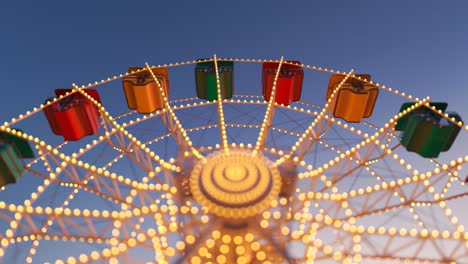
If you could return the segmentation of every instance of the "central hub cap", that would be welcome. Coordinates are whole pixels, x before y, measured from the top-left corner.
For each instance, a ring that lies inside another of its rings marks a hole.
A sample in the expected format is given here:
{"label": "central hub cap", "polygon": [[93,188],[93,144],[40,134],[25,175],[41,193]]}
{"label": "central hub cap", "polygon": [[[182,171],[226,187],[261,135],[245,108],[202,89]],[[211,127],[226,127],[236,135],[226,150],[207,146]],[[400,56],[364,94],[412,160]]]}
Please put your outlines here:
{"label": "central hub cap", "polygon": [[190,177],[190,185],[191,191],[195,200],[207,208],[209,212],[222,217],[229,218],[245,218],[253,216],[269,207],[271,202],[277,198],[280,192],[281,184],[281,179],[279,171],[274,167],[270,161],[261,156],[253,156],[250,152],[232,151],[228,154],[221,152],[215,153],[209,156],[205,160],[198,163],[193,170]]}
{"label": "central hub cap", "polygon": [[229,165],[225,168],[224,172],[225,176],[227,179],[235,182],[239,181],[239,182],[243,180],[248,174],[247,169],[244,167],[238,164],[232,164],[234,165]]}

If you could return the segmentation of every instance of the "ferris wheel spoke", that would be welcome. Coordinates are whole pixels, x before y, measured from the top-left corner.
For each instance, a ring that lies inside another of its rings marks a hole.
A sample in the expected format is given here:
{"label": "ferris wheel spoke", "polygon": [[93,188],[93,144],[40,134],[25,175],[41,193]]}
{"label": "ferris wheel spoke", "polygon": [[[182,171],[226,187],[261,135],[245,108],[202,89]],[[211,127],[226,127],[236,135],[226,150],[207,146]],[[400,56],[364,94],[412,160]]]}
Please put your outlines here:
{"label": "ferris wheel spoke", "polygon": [[[123,204],[127,204],[121,196],[121,188],[132,189],[136,186],[140,186],[138,181],[131,179],[127,179],[114,173],[110,172],[103,167],[99,168],[89,164],[81,162],[73,158],[71,159],[56,151],[43,156],[43,160],[48,167],[50,171],[54,171],[57,173],[47,176],[39,172],[31,171],[35,174],[59,186],[68,186],[72,187],[71,193],[81,190],[116,203]],[[143,187],[143,189],[137,187],[136,189],[147,190],[148,185],[146,184],[147,187]],[[68,177],[72,181],[66,181],[63,177]],[[68,162],[67,167],[62,166],[64,162]],[[53,164],[58,167],[54,169]],[[90,187],[94,184],[94,188]]]}
{"label": "ferris wheel spoke", "polygon": [[[406,178],[397,182],[393,181],[388,184],[385,182],[370,189],[369,191],[361,189],[357,191],[354,190],[347,193],[350,197],[348,204],[352,205],[354,199],[369,201],[374,201],[362,204],[362,208],[357,208],[354,204],[352,211],[351,217],[361,217],[369,215],[373,215],[377,213],[399,208],[411,206],[413,204],[434,204],[459,198],[464,197],[465,193],[442,199],[441,198],[432,200],[421,200],[421,197],[432,187],[431,182],[433,183],[446,178],[446,175],[442,173],[430,173],[430,177],[426,177],[429,173],[425,173],[423,177]],[[390,197],[397,196],[404,200],[402,202],[392,203]],[[413,187],[409,195],[405,195],[403,191],[403,187]],[[460,165],[454,162],[452,168]],[[383,204],[376,202],[378,201],[384,201]],[[421,184],[421,182],[425,182],[428,184]]]}
{"label": "ferris wheel spoke", "polygon": [[[30,214],[27,210],[23,211],[25,207],[18,206],[13,211],[11,207],[9,212],[16,213],[21,212],[25,220],[28,224],[28,226],[24,225],[25,224],[18,225],[22,230],[25,235],[18,236],[17,242],[26,241],[33,234],[38,240],[43,239],[48,239],[54,236],[60,236],[69,237],[73,236],[99,239],[94,226],[99,222],[102,223],[102,220],[109,220],[107,219],[92,218],[90,211],[81,211],[59,208],[51,209],[53,208],[34,208]],[[55,222],[55,225],[49,225],[48,228],[56,230],[53,236],[50,231],[46,233],[47,228],[42,227],[40,229],[34,225],[30,225],[30,222],[36,221],[40,217],[48,217],[49,221]],[[2,238],[2,244],[7,244],[10,239]]]}
{"label": "ferris wheel spoke", "polygon": [[223,99],[220,81],[220,78],[218,64],[217,58],[215,53],[213,58],[215,67],[216,80],[217,90],[217,108],[221,138],[223,151],[227,154],[229,154],[229,146],[226,129],[224,113],[223,108]]}
{"label": "ferris wheel spoke", "polygon": [[79,190],[82,191],[98,196],[105,200],[107,200],[110,202],[121,204],[126,204],[127,206],[134,207],[130,204],[127,204],[126,201],[121,198],[119,194],[116,195],[111,193],[109,195],[98,188],[95,189],[88,186],[89,185],[82,184],[78,184],[74,182],[67,182],[61,181],[55,179],[49,181],[58,185],[70,186],[74,186],[75,187],[71,188],[70,192],[75,192]]}
{"label": "ferris wheel spoke", "polygon": [[282,56],[279,62],[274,79],[273,86],[271,90],[270,99],[268,103],[264,118],[259,133],[255,147],[253,151],[253,155],[256,155],[262,148],[263,150],[268,135],[268,131],[270,128],[271,124],[274,114],[276,105],[275,101],[276,99],[276,95],[277,83],[278,79],[284,59]]}
{"label": "ferris wheel spoke", "polygon": [[298,162],[302,161],[305,156],[311,149],[314,144],[316,144],[318,138],[325,134],[331,125],[328,116],[327,112],[331,113],[330,109],[330,104],[335,98],[337,92],[341,87],[353,74],[353,70],[351,70],[345,77],[337,86],[334,90],[331,96],[321,111],[316,118],[296,142],[292,147],[289,153],[275,161],[275,165],[278,166],[292,158],[297,158],[294,162]]}
{"label": "ferris wheel spoke", "polygon": [[[34,214],[34,210],[39,213],[40,212],[51,212],[52,209],[48,208],[38,207],[30,207],[34,209],[31,209],[25,211],[30,214],[22,214],[21,213],[22,217],[16,218],[15,223],[19,223],[18,226],[22,224],[19,221],[24,218],[34,229],[35,226],[32,222],[32,217]],[[47,221],[43,222],[42,226],[40,229],[43,235],[47,240],[51,237],[57,237],[55,236],[50,236],[48,232],[48,228],[53,224],[56,217],[54,215],[50,215]],[[36,241],[29,250],[28,256],[26,259],[32,259],[33,255],[37,252],[35,249],[39,246],[39,242],[41,238],[41,234],[36,234],[39,232],[33,232],[28,236],[32,235],[36,237]],[[70,195],[65,199],[60,207],[56,207],[53,212],[63,212],[63,208],[74,198],[74,194],[78,193],[76,187],[75,190],[70,192]],[[43,193],[50,185],[48,182],[46,185],[44,181],[44,184],[38,188],[39,191],[41,187]],[[50,165],[45,158],[44,161],[44,165],[50,169]],[[42,177],[47,180],[53,182],[57,179],[52,180],[48,177]],[[62,237],[64,238],[61,239],[65,241],[71,238]],[[52,148],[47,147],[47,149],[42,149],[44,151],[50,150]],[[41,150],[42,146],[38,145],[39,152]],[[22,241],[19,237],[16,241]],[[27,236],[22,236],[23,239],[27,238]],[[15,229],[11,229],[11,231],[15,232]],[[91,237],[87,239],[90,241]],[[3,244],[3,246],[9,246],[4,244]],[[16,208],[21,211],[17,206]],[[35,197],[39,197],[40,194]],[[33,197],[36,193],[31,196]],[[73,237],[70,239],[74,239]]]}
{"label": "ferris wheel spoke", "polygon": [[[410,193],[404,191],[403,187],[396,187],[394,194],[396,197],[397,195],[400,200],[400,201],[405,202],[412,199],[412,196],[417,192],[415,191],[419,188],[419,184],[414,184],[414,186],[413,190],[409,192]],[[418,219],[418,224],[423,227],[426,227],[426,225],[422,219],[421,215],[415,209],[414,202],[410,202],[412,203],[407,204],[407,208],[410,213],[412,214],[414,219]],[[390,182],[385,179],[385,177],[380,176],[376,171],[372,169],[370,165],[366,165],[366,169],[372,174],[370,175],[375,175],[378,180],[385,184],[390,184]],[[387,167],[387,171],[391,172],[392,177],[393,175],[393,180],[397,181],[397,177],[393,174],[393,170],[390,167],[387,161],[383,160],[386,167]],[[391,211],[391,208],[387,208],[390,209]],[[451,181],[446,181],[449,182]],[[368,201],[367,199],[366,202]]]}
{"label": "ferris wheel spoke", "polygon": [[[332,176],[332,180],[327,180],[327,187],[334,186],[339,181],[350,175],[350,170],[355,170],[369,163],[369,160],[377,160],[382,159],[392,153],[395,147],[388,149],[388,145],[380,145],[379,142],[386,142],[386,138],[389,137],[389,132],[392,128],[391,124],[396,121],[392,119],[380,130],[373,135],[360,142],[350,149],[345,151],[342,151],[335,147],[332,148],[341,153],[340,156],[330,160],[310,173],[310,176],[324,175],[325,172],[333,168]],[[379,153],[378,150],[380,148],[386,150]],[[352,163],[356,163],[359,165],[352,167]],[[377,157],[371,156],[375,153],[377,153]],[[342,173],[347,172],[349,173]]]}
{"label": "ferris wheel spoke", "polygon": [[104,107],[81,89],[76,86],[72,89],[77,91],[81,94],[86,97],[97,106],[104,122],[108,123],[109,128],[112,127],[111,133],[105,135],[96,140],[91,144],[87,145],[86,147],[80,154],[89,150],[98,144],[104,141],[108,142],[111,146],[115,145],[109,140],[113,137],[118,143],[117,150],[125,150],[130,147],[129,155],[133,155],[143,160],[143,167],[148,171],[152,170],[152,166],[150,164],[153,160],[158,163],[166,169],[177,171],[181,169],[178,167],[168,163],[163,160],[146,146],[142,143],[125,129],[125,126],[119,125],[113,117],[108,113]]}
{"label": "ferris wheel spoke", "polygon": [[174,137],[181,153],[183,155],[188,151],[197,158],[200,159],[204,158],[202,154],[198,152],[196,148],[193,147],[193,144],[186,132],[184,127],[182,126],[177,117],[169,102],[168,97],[160,82],[153,72],[151,67],[146,63],[146,68],[152,76],[159,89],[162,98],[165,111],[162,119],[163,121],[170,131],[174,133]]}
{"label": "ferris wheel spoke", "polygon": [[[446,198],[447,200],[438,198],[431,201],[422,201],[420,199],[434,183],[446,178],[444,174],[439,174],[433,173],[430,178],[426,177],[416,179],[410,178],[403,179],[397,182],[392,182],[388,183],[384,181],[381,185],[377,185],[373,188],[354,190],[341,194],[336,197],[349,197],[346,201],[346,207],[342,207],[342,201],[338,200],[334,202],[327,208],[321,208],[328,212],[335,212],[333,218],[346,221],[351,217],[356,219],[403,208],[412,208],[411,212],[419,217],[418,212],[414,210],[413,204],[436,204],[443,202],[461,198],[467,194],[461,194]],[[453,161],[449,167],[448,165],[442,166],[447,170],[459,167],[460,163]],[[407,188],[413,186],[413,190],[408,194],[403,193],[403,188]],[[345,214],[349,216],[343,218],[339,218],[340,215],[344,215],[347,209],[350,211]],[[319,193],[313,196],[315,200],[323,195]],[[421,184],[421,181],[427,182],[430,184]],[[308,198],[303,201],[309,201]],[[398,198],[398,202],[394,201]],[[360,203],[361,207],[357,207]],[[363,200],[365,202],[358,202]],[[296,210],[300,208],[295,207]]]}
{"label": "ferris wheel spoke", "polygon": [[[325,186],[318,192],[323,192],[330,188],[327,186],[337,186],[338,182],[350,176],[357,177],[356,173],[353,172],[363,167],[369,168],[369,166],[361,163],[354,167],[351,166],[353,162],[351,159],[346,159],[336,163],[329,163],[325,165],[330,165],[333,169],[333,172],[331,172],[332,178],[331,182],[325,179]],[[365,150],[363,155],[359,155],[366,157],[362,160],[369,160],[370,158],[368,150]],[[403,192],[398,189],[396,193],[400,196],[400,199],[406,199]],[[340,203],[337,203],[333,205],[337,211],[336,213],[338,214],[339,209],[342,209]],[[317,186],[314,182],[310,182],[308,186],[309,186],[308,190],[313,190],[312,187]],[[374,205],[382,199],[372,199],[372,202],[370,202],[370,205]],[[365,199],[364,203],[363,208],[367,208],[370,199]],[[340,155],[344,155],[342,151],[335,147],[332,148]],[[383,158],[388,152],[384,152],[379,158],[374,158],[375,161]],[[320,171],[325,172],[323,168],[329,168],[326,166],[317,170]],[[390,193],[387,195],[388,199],[392,197],[393,193]],[[358,211],[360,212],[366,209],[358,210],[354,208],[353,212]],[[384,184],[388,184],[380,176],[379,178],[384,181]],[[352,203],[348,203],[351,208],[352,208]],[[335,177],[335,175],[339,175],[339,177]],[[330,208],[326,211],[331,210]],[[389,199],[386,200],[389,202]]]}
{"label": "ferris wheel spoke", "polygon": [[[17,230],[17,229],[21,224],[22,219],[26,219],[29,223],[31,220],[31,216],[23,214],[25,209],[27,213],[29,207],[29,214],[34,214],[34,208],[36,207],[31,206],[41,195],[45,191],[50,187],[50,184],[48,178],[37,188],[37,192],[31,193],[31,199],[26,200],[24,203],[27,207],[21,206],[15,207],[17,206],[11,207],[11,206],[7,209],[19,216],[10,222],[10,229],[6,230],[7,235],[9,233],[11,237]],[[58,153],[58,150],[49,146],[35,137],[36,147],[39,153],[42,151],[49,154],[54,153],[54,154]],[[45,167],[47,168],[49,172],[53,172],[51,165],[47,159],[43,158],[43,162]],[[43,232],[47,231],[47,225],[50,225],[52,218],[53,217],[49,217],[48,221],[43,224],[41,229]],[[70,194],[67,199],[63,201],[61,208],[71,200],[73,199],[73,194]],[[6,249],[9,245],[8,241],[3,240],[2,247],[2,251]],[[34,223],[31,227],[35,228]],[[5,209],[5,207],[1,208],[0,204],[0,209]],[[52,162],[55,162],[59,159],[57,159]],[[28,239],[26,238],[23,236],[24,239]]]}

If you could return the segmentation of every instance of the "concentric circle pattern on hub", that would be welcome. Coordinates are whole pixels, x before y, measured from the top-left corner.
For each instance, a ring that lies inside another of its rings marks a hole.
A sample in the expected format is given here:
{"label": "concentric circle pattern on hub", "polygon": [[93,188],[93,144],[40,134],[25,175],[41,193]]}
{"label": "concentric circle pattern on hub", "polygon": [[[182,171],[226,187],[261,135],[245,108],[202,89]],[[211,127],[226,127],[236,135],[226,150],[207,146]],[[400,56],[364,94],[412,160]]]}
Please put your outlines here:
{"label": "concentric circle pattern on hub", "polygon": [[223,152],[215,153],[207,157],[206,161],[201,161],[196,165],[191,174],[190,181],[190,188],[195,200],[208,208],[208,211],[216,215],[227,218],[245,218],[253,216],[269,207],[272,200],[276,199],[279,194],[281,186],[281,179],[279,171],[274,167],[270,161],[263,157],[259,156],[253,156],[250,152],[232,150],[228,155]]}

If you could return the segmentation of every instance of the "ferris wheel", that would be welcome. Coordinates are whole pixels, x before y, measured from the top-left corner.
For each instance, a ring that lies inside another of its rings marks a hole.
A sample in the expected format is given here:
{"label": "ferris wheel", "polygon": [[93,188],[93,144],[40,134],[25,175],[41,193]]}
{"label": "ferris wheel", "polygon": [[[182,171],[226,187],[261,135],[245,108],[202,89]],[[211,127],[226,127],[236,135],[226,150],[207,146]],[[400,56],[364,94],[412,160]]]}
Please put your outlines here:
{"label": "ferris wheel", "polygon": [[[298,61],[219,58],[214,57],[179,63],[128,68],[128,72],[90,84],[55,90],[55,97],[47,98],[40,106],[0,125],[0,262],[5,263],[468,263],[468,237],[466,207],[468,191],[465,181],[468,149],[458,146],[467,140],[468,128],[457,113],[447,111],[447,103],[420,99],[372,81],[370,75],[338,71],[302,64]],[[240,93],[244,64],[250,73],[253,66],[260,73],[250,93]],[[178,85],[181,80],[191,80],[191,86]],[[312,85],[320,96],[310,96]],[[188,90],[191,96],[177,97]]]}

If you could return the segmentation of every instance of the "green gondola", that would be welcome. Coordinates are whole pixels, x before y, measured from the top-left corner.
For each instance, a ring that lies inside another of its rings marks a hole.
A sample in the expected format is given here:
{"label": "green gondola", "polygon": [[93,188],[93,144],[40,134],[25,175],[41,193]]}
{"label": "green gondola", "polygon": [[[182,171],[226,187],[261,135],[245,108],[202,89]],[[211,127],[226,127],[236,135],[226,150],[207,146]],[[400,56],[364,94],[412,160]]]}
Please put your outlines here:
{"label": "green gondola", "polygon": [[[28,141],[20,137],[10,134],[6,132],[0,131],[0,142],[8,143],[12,145],[20,158],[34,158],[34,153],[29,144]],[[22,131],[18,129],[14,129],[17,130],[15,131],[22,132]]]}
{"label": "green gondola", "polygon": [[[195,70],[195,75],[196,83],[197,97],[201,99],[205,99],[210,101],[214,101],[218,99],[217,88],[217,83],[216,76],[215,65],[213,61],[204,61],[196,64]],[[221,94],[221,99],[231,98],[233,94],[234,79],[233,77],[234,67],[234,63],[231,61],[217,61],[220,82]],[[205,59],[199,59],[200,61]]]}
{"label": "green gondola", "polygon": [[[460,127],[446,118],[439,115],[428,108],[423,106],[416,109],[401,118],[397,123],[394,130],[403,131],[400,142],[408,151],[415,152],[423,157],[430,158],[437,158],[441,152],[449,150],[456,138],[460,130]],[[430,106],[434,106],[439,110],[444,111],[447,107],[447,103],[431,103]],[[462,121],[460,117],[457,113],[449,113],[449,117],[450,119],[454,118],[457,123]],[[399,111],[402,111],[410,107],[414,103],[404,103]]]}
{"label": "green gondola", "polygon": [[0,187],[11,183],[15,183],[20,176],[24,173],[24,167],[15,149],[12,145],[5,143],[0,143]]}
{"label": "green gondola", "polygon": [[[411,114],[422,113],[432,112],[432,110],[431,110],[425,106],[421,106],[416,109],[413,110],[409,115],[405,115],[398,120],[394,128],[396,131],[400,131],[404,130],[411,115]],[[430,103],[429,102],[430,106],[434,107],[438,110],[440,110],[443,112],[445,111],[448,105],[447,103],[443,102],[432,102],[434,103]],[[407,109],[408,109],[416,103],[413,102],[408,102],[401,105],[400,109],[400,113]]]}
{"label": "green gondola", "polygon": [[[28,141],[20,137],[8,133],[0,130],[0,187],[11,183],[15,183],[20,176],[25,172],[24,166],[21,160],[23,158],[34,158],[34,153],[29,144]],[[15,129],[17,132],[23,132],[19,129]]]}

